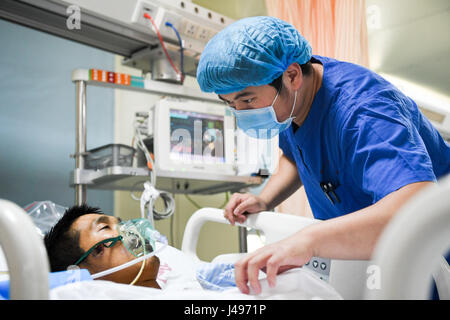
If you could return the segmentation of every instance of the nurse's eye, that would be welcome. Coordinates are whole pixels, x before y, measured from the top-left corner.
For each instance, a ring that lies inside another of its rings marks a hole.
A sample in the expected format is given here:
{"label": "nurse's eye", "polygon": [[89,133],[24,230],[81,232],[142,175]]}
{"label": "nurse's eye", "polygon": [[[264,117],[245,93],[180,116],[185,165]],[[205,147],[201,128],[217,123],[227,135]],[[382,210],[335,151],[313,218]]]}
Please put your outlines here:
{"label": "nurse's eye", "polygon": [[243,102],[248,104],[254,101],[256,99],[254,98],[249,98],[251,99],[242,100]]}

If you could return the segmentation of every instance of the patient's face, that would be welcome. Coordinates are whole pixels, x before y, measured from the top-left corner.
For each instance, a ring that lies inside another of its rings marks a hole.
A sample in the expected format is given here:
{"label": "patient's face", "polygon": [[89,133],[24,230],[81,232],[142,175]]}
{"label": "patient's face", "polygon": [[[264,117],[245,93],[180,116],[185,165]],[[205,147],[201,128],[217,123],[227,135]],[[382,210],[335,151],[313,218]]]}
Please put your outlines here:
{"label": "patient's face", "polygon": [[[78,231],[80,235],[79,242],[80,247],[85,251],[89,250],[93,246],[104,239],[117,237],[118,233],[115,227],[119,221],[116,217],[98,214],[88,214],[82,216],[75,220],[71,227],[71,230]],[[80,264],[80,268],[86,268],[92,274],[112,268],[127,262],[136,258],[125,248],[120,240],[115,245],[109,248],[102,246],[95,250]],[[157,287],[156,278],[159,267],[159,260],[157,256],[153,256],[146,260],[144,270],[136,284],[137,285]],[[142,263],[137,263],[132,266],[98,279],[104,280],[108,280],[120,283],[131,283],[139,272]]]}

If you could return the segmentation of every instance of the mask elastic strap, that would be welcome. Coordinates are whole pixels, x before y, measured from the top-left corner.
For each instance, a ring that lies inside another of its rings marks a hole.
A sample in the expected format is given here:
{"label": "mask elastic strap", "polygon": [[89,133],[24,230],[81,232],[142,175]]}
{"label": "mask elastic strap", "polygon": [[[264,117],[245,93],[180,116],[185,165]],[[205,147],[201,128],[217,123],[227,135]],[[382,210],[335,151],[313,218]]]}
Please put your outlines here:
{"label": "mask elastic strap", "polygon": [[281,88],[278,92],[277,90],[277,93],[271,105],[273,108],[273,106],[275,102],[278,97],[281,90]]}
{"label": "mask elastic strap", "polygon": [[291,112],[290,116],[288,117],[291,118],[295,108],[297,93],[297,91],[295,91],[294,100],[293,106]]}
{"label": "mask elastic strap", "polygon": [[167,245],[168,244],[163,244],[160,248],[146,255],[144,255],[139,258],[137,258],[133,260],[118,266],[92,275],[92,279],[95,279],[103,277],[107,275],[121,270],[129,267],[135,264],[147,259],[156,254],[164,250]]}

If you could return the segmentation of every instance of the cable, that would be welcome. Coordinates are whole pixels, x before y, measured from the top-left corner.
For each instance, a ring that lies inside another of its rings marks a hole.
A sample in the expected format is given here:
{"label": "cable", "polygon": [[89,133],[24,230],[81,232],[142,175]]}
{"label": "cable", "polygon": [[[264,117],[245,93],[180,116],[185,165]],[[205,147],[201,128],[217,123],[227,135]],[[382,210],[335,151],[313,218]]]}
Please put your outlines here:
{"label": "cable", "polygon": [[153,217],[155,220],[159,220],[163,219],[168,218],[174,214],[175,210],[175,201],[170,193],[162,191],[159,191],[159,196],[164,202],[164,206],[166,208],[162,212],[155,209],[155,202],[157,198],[152,196],[149,200],[147,206],[147,215],[149,219],[153,222]]}
{"label": "cable", "polygon": [[[143,271],[145,266],[145,260],[142,260],[141,268],[140,269],[137,275],[134,279],[129,285],[134,285],[138,280],[142,274]],[[144,257],[146,255],[145,246],[145,240],[141,237],[143,236],[139,235],[141,242],[142,244],[143,242],[143,253]]]}
{"label": "cable", "polygon": [[137,138],[137,146],[143,151],[147,161],[147,167],[148,167],[150,171],[151,185],[154,186],[156,185],[156,176],[154,163],[151,154],[147,148],[144,142],[137,126],[135,122],[134,124],[135,130],[135,135]]}
{"label": "cable", "polygon": [[[184,194],[185,198],[198,209],[200,209],[203,207],[201,206],[189,196],[186,194]],[[224,203],[220,206],[219,205],[219,209],[223,209],[225,207],[229,200],[229,193],[227,192],[225,192],[225,199]]]}
{"label": "cable", "polygon": [[171,246],[174,246],[175,241],[174,236],[174,216],[173,214],[170,218],[170,232]]}
{"label": "cable", "polygon": [[178,39],[180,48],[180,63],[181,73],[183,76],[184,78],[184,52],[182,40],[180,35],[178,31],[173,25],[172,23],[168,22],[166,22],[165,25],[172,28],[174,31]]}
{"label": "cable", "polygon": [[[150,170],[150,185],[146,187],[147,181],[144,185],[144,192],[140,199],[136,199],[134,195],[134,189],[135,185],[134,184],[131,196],[133,199],[141,201],[141,214],[142,218],[145,218],[144,211],[148,212],[147,213],[147,217],[152,223],[154,226],[154,219],[159,220],[167,218],[171,216],[175,211],[175,201],[171,194],[167,192],[163,191],[156,190],[156,181],[157,175],[155,171],[155,166],[152,157],[143,140],[136,123],[134,123],[135,131],[135,135],[137,139],[137,146],[143,151],[145,156],[147,160],[147,165]],[[161,212],[155,209],[155,201],[159,196],[164,202],[165,210]],[[142,202],[145,201],[145,204]],[[147,210],[144,208],[147,207]]]}
{"label": "cable", "polygon": [[186,199],[198,209],[201,209],[202,207],[192,199],[186,194],[184,195]]}
{"label": "cable", "polygon": [[148,13],[144,13],[144,18],[150,20],[156,32],[164,52],[169,62],[174,70],[181,78],[181,82],[183,83],[184,79],[184,75],[177,69],[170,56],[164,44],[164,42],[160,33],[153,19]]}

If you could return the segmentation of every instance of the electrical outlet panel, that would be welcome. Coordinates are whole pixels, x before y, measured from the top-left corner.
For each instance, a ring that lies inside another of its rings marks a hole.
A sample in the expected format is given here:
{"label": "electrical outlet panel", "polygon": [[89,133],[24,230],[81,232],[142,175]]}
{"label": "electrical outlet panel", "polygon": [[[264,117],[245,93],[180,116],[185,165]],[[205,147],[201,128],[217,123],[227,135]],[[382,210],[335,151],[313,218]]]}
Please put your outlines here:
{"label": "electrical outlet panel", "polygon": [[131,23],[136,25],[137,28],[155,33],[156,31],[152,24],[148,19],[144,18],[145,11],[150,15],[163,38],[172,40],[178,42],[178,38],[174,29],[170,26],[166,26],[166,22],[170,22],[177,31],[182,39],[184,48],[193,52],[200,53],[208,41],[224,27],[231,23],[231,19],[221,15],[188,1],[176,0],[165,0],[164,2],[160,0],[135,0],[135,5]]}
{"label": "electrical outlet panel", "polygon": [[132,17],[132,22],[139,25],[151,28],[153,29],[152,25],[150,21],[144,17],[144,13],[148,13],[154,20],[158,14],[159,8],[155,5],[151,3],[143,1],[139,1],[136,6]]}

